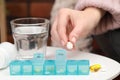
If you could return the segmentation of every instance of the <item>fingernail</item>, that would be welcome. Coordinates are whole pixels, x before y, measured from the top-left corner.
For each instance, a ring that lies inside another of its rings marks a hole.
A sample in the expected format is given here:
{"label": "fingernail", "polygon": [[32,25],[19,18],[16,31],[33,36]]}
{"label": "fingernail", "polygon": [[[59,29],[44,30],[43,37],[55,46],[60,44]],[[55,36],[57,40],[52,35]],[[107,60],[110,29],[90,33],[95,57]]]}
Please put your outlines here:
{"label": "fingernail", "polygon": [[74,36],[71,41],[74,43],[76,43],[76,38]]}
{"label": "fingernail", "polygon": [[62,40],[61,42],[64,47],[65,43],[65,42]]}

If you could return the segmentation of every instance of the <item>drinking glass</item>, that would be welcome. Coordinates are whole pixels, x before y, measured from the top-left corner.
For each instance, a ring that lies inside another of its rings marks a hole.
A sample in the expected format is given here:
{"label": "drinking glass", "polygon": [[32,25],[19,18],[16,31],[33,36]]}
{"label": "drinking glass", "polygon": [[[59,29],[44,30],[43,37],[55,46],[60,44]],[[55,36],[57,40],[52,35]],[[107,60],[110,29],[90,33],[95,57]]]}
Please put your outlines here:
{"label": "drinking glass", "polygon": [[46,51],[47,41],[48,37],[49,27],[49,20],[48,20],[44,18],[20,18],[13,20],[10,22],[11,24],[13,36],[15,45],[16,45],[18,54],[17,57],[17,59],[29,59],[33,58],[34,54],[35,54],[39,53],[44,55],[45,57]]}

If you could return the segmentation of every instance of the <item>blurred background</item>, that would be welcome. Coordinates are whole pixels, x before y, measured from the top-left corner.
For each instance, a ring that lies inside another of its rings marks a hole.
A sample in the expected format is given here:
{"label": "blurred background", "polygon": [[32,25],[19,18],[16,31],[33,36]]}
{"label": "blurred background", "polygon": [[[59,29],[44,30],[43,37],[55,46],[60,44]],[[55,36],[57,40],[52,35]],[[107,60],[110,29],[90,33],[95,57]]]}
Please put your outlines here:
{"label": "blurred background", "polygon": [[[1,42],[5,41],[12,42],[13,44],[13,39],[11,30],[10,21],[16,18],[31,17],[40,17],[49,19],[50,18],[50,14],[52,7],[54,3],[54,0],[0,0],[0,20],[1,36],[0,38]],[[50,41],[47,42],[49,42],[48,45],[50,45]]]}

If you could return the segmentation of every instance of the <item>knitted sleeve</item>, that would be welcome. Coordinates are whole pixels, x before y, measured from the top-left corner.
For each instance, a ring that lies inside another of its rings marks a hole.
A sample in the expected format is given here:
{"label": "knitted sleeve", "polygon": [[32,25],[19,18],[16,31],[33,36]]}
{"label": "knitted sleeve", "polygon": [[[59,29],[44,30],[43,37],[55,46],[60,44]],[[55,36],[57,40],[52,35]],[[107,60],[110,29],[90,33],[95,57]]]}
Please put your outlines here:
{"label": "knitted sleeve", "polygon": [[87,7],[95,7],[100,8],[106,11],[106,13],[101,20],[97,26],[94,30],[94,32],[93,30],[94,34],[101,34],[106,32],[110,30],[114,30],[115,29],[120,28],[120,0],[79,0],[77,4],[76,5],[76,9],[78,10],[82,10]]}

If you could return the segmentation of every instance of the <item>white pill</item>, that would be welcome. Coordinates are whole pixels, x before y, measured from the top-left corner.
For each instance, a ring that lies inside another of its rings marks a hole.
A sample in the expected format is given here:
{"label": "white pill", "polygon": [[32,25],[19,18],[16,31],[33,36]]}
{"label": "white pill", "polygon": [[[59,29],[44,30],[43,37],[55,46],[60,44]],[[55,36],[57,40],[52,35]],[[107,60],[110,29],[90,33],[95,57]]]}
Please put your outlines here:
{"label": "white pill", "polygon": [[71,42],[67,42],[67,47],[68,49],[72,49],[73,48],[73,44]]}

